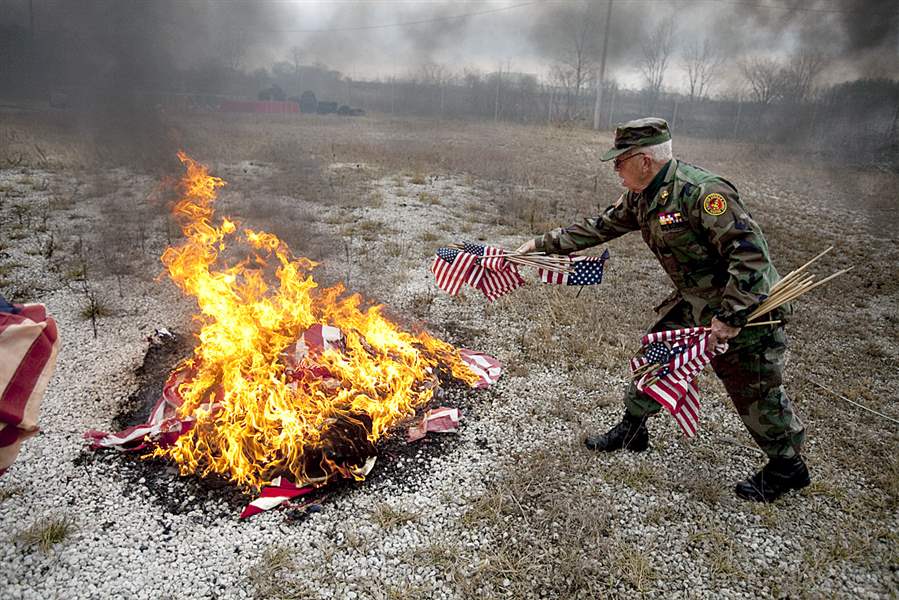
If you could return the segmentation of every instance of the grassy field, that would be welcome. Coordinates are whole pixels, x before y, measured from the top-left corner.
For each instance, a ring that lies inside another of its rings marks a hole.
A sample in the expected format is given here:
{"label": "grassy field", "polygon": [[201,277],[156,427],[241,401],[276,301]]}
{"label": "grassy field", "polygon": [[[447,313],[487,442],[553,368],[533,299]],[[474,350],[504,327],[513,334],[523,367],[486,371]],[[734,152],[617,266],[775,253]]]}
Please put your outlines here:
{"label": "grassy field", "polygon": [[[159,253],[179,233],[166,215],[172,193],[159,182],[180,172],[173,151],[183,149],[229,181],[218,210],[281,236],[296,253],[322,262],[321,277],[383,302],[400,322],[425,326],[453,342],[495,353],[506,365],[506,380],[488,413],[501,423],[504,397],[541,393],[527,416],[542,439],[516,446],[519,422],[510,427],[508,445],[494,460],[486,490],[463,504],[456,526],[491,542],[476,550],[460,546],[450,533],[410,552],[404,560],[437,569],[459,597],[530,596],[537,581],[548,598],[663,592],[677,576],[659,557],[676,551],[709,586],[766,596],[818,596],[850,594],[856,585],[882,595],[896,594],[899,557],[899,430],[896,425],[858,409],[815,384],[895,417],[899,398],[899,249],[894,224],[899,174],[876,168],[843,167],[811,149],[768,147],[675,136],[675,155],[731,180],[766,233],[776,265],[783,274],[831,244],[837,248],[821,261],[819,273],[855,265],[854,271],[802,299],[788,330],[792,342],[786,375],[787,388],[807,426],[813,486],[771,506],[736,502],[729,487],[762,463],[717,381],[707,374],[701,381],[710,416],[698,443],[682,444],[669,424],[654,442],[661,454],[596,459],[580,447],[580,435],[618,419],[627,359],[670,285],[637,233],[612,242],[606,283],[581,295],[532,285],[491,306],[472,297],[450,301],[410,276],[442,243],[473,238],[513,246],[536,233],[597,212],[620,194],[612,169],[597,159],[610,143],[609,133],[491,123],[395,119],[197,114],[164,116],[157,127],[111,128],[89,136],[62,114],[46,117],[10,114],[0,126],[0,201],[4,206],[0,250],[23,244],[46,261],[84,301],[84,319],[102,323],[128,289],[129,277],[148,281],[160,274]],[[262,596],[286,596],[310,585],[288,554],[273,546],[251,576]],[[19,300],[39,299],[46,285],[0,253],[0,292]],[[386,531],[422,517],[385,503],[370,518]],[[393,582],[386,597],[428,597],[429,589],[410,582]],[[407,204],[435,217],[430,227],[388,215]],[[766,556],[767,535],[785,540],[788,556]],[[296,582],[273,587],[271,573],[298,572]],[[30,192],[50,194],[48,205],[38,210],[28,201]],[[343,551],[367,553],[361,542]]]}

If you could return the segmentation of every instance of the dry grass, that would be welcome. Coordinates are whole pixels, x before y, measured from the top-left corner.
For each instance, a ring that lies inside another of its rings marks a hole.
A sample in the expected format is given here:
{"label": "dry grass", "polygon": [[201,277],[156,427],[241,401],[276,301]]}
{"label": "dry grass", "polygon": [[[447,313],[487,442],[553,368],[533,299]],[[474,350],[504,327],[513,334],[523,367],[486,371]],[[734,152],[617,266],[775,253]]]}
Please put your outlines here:
{"label": "dry grass", "polygon": [[79,312],[79,314],[83,320],[95,320],[104,317],[109,316],[113,314],[112,310],[100,299],[92,295],[90,298],[86,299],[84,305]]}
{"label": "dry grass", "polygon": [[479,497],[472,502],[461,520],[468,527],[477,527],[489,539],[495,540],[476,562],[477,566],[460,588],[467,597],[493,593],[525,598],[536,587],[553,590],[563,598],[584,593],[590,598],[599,594],[612,569],[610,542],[611,525],[615,511],[608,498],[598,493],[595,487],[579,483],[586,468],[579,448],[563,446],[510,457],[509,468],[500,471],[500,477]]}
{"label": "dry grass", "polygon": [[619,542],[613,546],[614,557],[613,566],[615,575],[623,579],[638,593],[643,594],[652,590],[658,577],[651,557],[638,546]]}
{"label": "dry grass", "polygon": [[10,499],[24,492],[24,487],[19,485],[8,485],[0,488],[0,502]]}
{"label": "dry grass", "polygon": [[382,529],[391,529],[419,519],[419,515],[413,512],[400,508],[398,508],[386,502],[382,502],[377,505],[371,514],[372,520],[378,524]]}
{"label": "dry grass", "polygon": [[660,472],[664,467],[656,463],[646,460],[632,466],[618,462],[606,465],[602,475],[604,479],[611,483],[621,484],[637,491],[644,491],[655,490],[666,486],[667,482]]}
{"label": "dry grass", "polygon": [[67,515],[40,518],[24,530],[15,535],[15,539],[27,547],[36,547],[43,552],[48,552],[51,548],[67,539],[77,528],[74,519]]}
{"label": "dry grass", "polygon": [[273,546],[266,549],[261,557],[249,571],[248,578],[256,593],[255,597],[260,599],[285,600],[297,600],[314,597],[313,590],[293,575],[295,568],[293,557],[295,550],[284,546]]}
{"label": "dry grass", "polygon": [[698,555],[708,566],[714,576],[722,576],[730,578],[744,578],[748,575],[743,568],[745,561],[745,551],[732,538],[728,533],[719,526],[713,526],[704,528],[688,537],[688,542],[694,555]]}
{"label": "dry grass", "polygon": [[409,562],[415,565],[423,565],[435,568],[440,573],[452,573],[460,568],[459,561],[464,552],[459,545],[443,538],[436,538],[428,542],[425,546],[416,548],[407,554]]}
{"label": "dry grass", "polygon": [[429,193],[423,191],[418,194],[418,200],[422,203],[428,205],[441,205],[440,197],[435,194]]}
{"label": "dry grass", "polygon": [[724,488],[721,481],[702,475],[691,474],[690,476],[683,477],[679,482],[682,487],[687,490],[691,497],[704,503],[710,506],[716,506],[725,496],[729,494],[729,490]]}

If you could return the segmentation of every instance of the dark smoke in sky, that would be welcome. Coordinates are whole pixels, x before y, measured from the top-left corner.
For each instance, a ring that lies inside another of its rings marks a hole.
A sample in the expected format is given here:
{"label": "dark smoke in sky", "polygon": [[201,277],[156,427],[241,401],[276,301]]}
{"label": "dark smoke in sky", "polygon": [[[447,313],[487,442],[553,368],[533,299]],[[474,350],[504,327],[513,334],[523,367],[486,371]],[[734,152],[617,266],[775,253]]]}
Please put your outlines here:
{"label": "dark smoke in sky", "polygon": [[[571,40],[571,31],[585,18],[596,20],[599,37],[607,8],[604,1],[537,2],[518,6],[509,2],[367,2],[316,3],[234,0],[84,0],[76,3],[59,0],[33,0],[36,39],[56,48],[52,56],[69,74],[105,79],[111,84],[154,79],[170,71],[215,62],[250,69],[286,60],[295,47],[304,63],[323,63],[361,79],[387,74],[404,74],[428,62],[444,63],[452,69],[467,66],[489,70],[501,64],[543,76]],[[626,75],[640,58],[640,42],[661,19],[674,16],[677,46],[708,37],[733,60],[758,54],[786,57],[800,51],[821,53],[833,59],[832,79],[872,76],[899,77],[899,9],[892,0],[783,0],[767,2],[741,2],[620,0],[614,4],[609,51],[609,73]],[[0,0],[0,25],[29,28],[28,0]],[[399,27],[395,23],[416,23]]]}

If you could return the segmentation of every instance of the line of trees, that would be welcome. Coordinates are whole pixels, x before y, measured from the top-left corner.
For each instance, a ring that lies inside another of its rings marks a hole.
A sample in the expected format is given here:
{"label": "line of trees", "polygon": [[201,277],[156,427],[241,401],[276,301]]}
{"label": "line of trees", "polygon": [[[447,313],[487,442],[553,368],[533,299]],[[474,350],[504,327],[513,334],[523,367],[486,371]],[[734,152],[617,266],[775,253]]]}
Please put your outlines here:
{"label": "line of trees", "polygon": [[[18,91],[44,98],[61,89],[90,99],[114,97],[117,92],[145,98],[154,105],[170,103],[186,108],[199,104],[212,107],[223,97],[252,97],[275,84],[294,97],[309,89],[322,98],[382,113],[428,117],[471,118],[579,126],[592,125],[604,18],[593,13],[571,13],[560,27],[570,35],[559,37],[551,48],[555,57],[543,77],[514,71],[508,63],[489,73],[467,68],[457,70],[435,63],[424,63],[402,76],[358,82],[323,64],[308,64],[300,48],[292,48],[282,62],[250,71],[242,68],[245,46],[239,38],[231,41],[216,58],[188,69],[178,69],[154,54],[135,54],[131,62],[118,61],[107,68],[71,51],[79,43],[75,34],[43,35],[38,46],[23,27],[0,25],[0,96]],[[600,126],[607,128],[623,120],[649,114],[666,117],[675,129],[691,134],[769,141],[787,137],[824,144],[840,138],[859,139],[858,132],[895,144],[899,114],[899,81],[865,80],[821,87],[819,79],[828,62],[821,54],[801,52],[787,58],[750,57],[729,68],[725,55],[712,39],[695,39],[679,50],[674,20],[660,21],[640,45],[636,62],[644,84],[640,89],[622,89],[613,81],[603,81]],[[686,75],[683,92],[671,92],[670,77],[675,65]]]}

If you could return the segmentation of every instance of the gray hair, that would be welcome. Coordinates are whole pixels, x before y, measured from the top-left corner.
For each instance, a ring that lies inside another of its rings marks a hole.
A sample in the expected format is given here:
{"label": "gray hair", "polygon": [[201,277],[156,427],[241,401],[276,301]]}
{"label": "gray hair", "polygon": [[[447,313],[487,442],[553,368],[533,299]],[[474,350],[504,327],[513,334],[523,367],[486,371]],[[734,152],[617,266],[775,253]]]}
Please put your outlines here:
{"label": "gray hair", "polygon": [[673,158],[672,145],[672,140],[668,140],[663,143],[645,147],[641,150],[656,163],[665,163]]}

